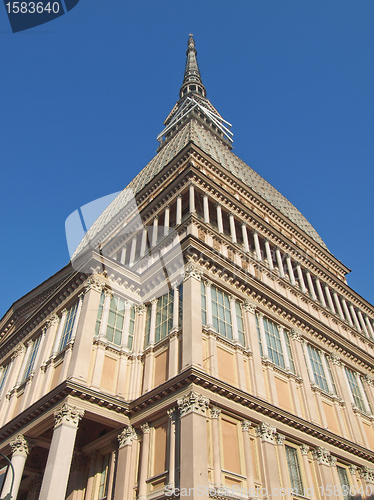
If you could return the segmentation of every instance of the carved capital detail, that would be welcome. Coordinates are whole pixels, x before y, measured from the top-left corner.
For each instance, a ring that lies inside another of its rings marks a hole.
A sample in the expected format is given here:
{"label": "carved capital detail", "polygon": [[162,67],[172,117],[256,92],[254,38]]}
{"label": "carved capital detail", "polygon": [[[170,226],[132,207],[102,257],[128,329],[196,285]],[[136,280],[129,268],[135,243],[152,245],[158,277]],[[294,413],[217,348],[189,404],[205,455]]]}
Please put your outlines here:
{"label": "carved capital detail", "polygon": [[248,432],[252,427],[251,422],[248,420],[245,419],[241,421],[241,427],[243,432]]}
{"label": "carved capital detail", "polygon": [[172,425],[175,425],[176,421],[178,417],[178,412],[177,408],[171,408],[167,410],[167,414],[170,421]]}
{"label": "carved capital detail", "polygon": [[297,330],[293,328],[292,328],[289,333],[291,339],[295,341],[302,342],[303,340],[301,333]]}
{"label": "carved capital detail", "polygon": [[28,440],[21,434],[19,434],[9,443],[13,454],[26,456],[30,453],[31,449],[31,446]]}
{"label": "carved capital detail", "polygon": [[192,412],[199,414],[203,416],[206,416],[209,403],[209,399],[206,397],[193,391],[181,398],[177,402],[180,412],[180,416],[182,417]]}
{"label": "carved capital detail", "polygon": [[212,406],[210,409],[211,418],[213,418],[218,419],[221,413],[221,409],[220,408],[216,406]]}
{"label": "carved capital detail", "polygon": [[247,312],[254,314],[256,314],[255,313],[257,309],[257,305],[256,303],[251,301],[248,299],[246,299],[243,304],[243,309]]}
{"label": "carved capital detail", "polygon": [[146,308],[145,304],[139,304],[141,305],[137,305],[135,309],[137,314],[140,315],[144,314],[146,310]]}
{"label": "carved capital detail", "polygon": [[342,364],[341,359],[336,353],[332,352],[329,356],[329,360],[330,360],[332,364],[339,366]]}
{"label": "carved capital detail", "polygon": [[355,465],[351,464],[348,468],[351,475],[356,475],[357,471],[358,471],[358,467]]}
{"label": "carved capital detail", "polygon": [[202,271],[200,267],[196,264],[192,262],[190,262],[185,265],[184,270],[184,278],[183,282],[190,278],[193,278],[199,281],[201,281],[202,277]]}
{"label": "carved capital detail", "polygon": [[117,438],[119,443],[119,448],[121,448],[125,446],[131,446],[134,439],[138,438],[137,437],[135,430],[131,425],[129,425],[119,434]]}
{"label": "carved capital detail", "polygon": [[331,462],[331,456],[330,451],[323,447],[318,446],[314,449],[312,453],[313,457],[313,459],[317,461],[317,463],[321,465],[325,465],[329,466]]}
{"label": "carved capital detail", "polygon": [[143,434],[149,434],[150,432],[150,427],[148,423],[148,422],[145,423],[140,426],[140,427]]}
{"label": "carved capital detail", "polygon": [[53,314],[47,318],[46,327],[48,328],[59,323],[59,318],[57,314]]}
{"label": "carved capital detail", "polygon": [[85,412],[85,411],[78,408],[69,404],[65,403],[61,408],[54,413],[55,421],[55,426],[62,424],[68,424],[77,427],[79,423]]}
{"label": "carved capital detail", "polygon": [[281,445],[281,447],[284,443],[285,439],[286,439],[284,435],[279,433],[276,433],[275,440],[277,445]]}
{"label": "carved capital detail", "polygon": [[303,443],[300,447],[301,456],[302,455],[307,455],[310,449],[310,447],[304,444]]}
{"label": "carved capital detail", "polygon": [[365,466],[358,469],[358,470],[360,478],[364,479],[366,481],[364,482],[374,483],[374,469],[373,469],[369,467]]}
{"label": "carved capital detail", "polygon": [[277,431],[276,427],[269,424],[265,422],[261,422],[256,428],[256,436],[261,438],[262,441],[274,444],[276,443],[276,439]]}
{"label": "carved capital detail", "polygon": [[365,380],[368,385],[373,386],[374,386],[374,379],[373,375],[369,374],[365,374]]}
{"label": "carved capital detail", "polygon": [[26,346],[25,348],[24,344],[20,344],[19,347],[18,345],[12,355],[11,359],[14,360],[19,354],[23,354],[26,350]]}
{"label": "carved capital detail", "polygon": [[94,276],[91,276],[86,280],[85,285],[85,293],[92,289],[100,293],[101,293],[104,287],[104,283],[101,282],[98,278]]}

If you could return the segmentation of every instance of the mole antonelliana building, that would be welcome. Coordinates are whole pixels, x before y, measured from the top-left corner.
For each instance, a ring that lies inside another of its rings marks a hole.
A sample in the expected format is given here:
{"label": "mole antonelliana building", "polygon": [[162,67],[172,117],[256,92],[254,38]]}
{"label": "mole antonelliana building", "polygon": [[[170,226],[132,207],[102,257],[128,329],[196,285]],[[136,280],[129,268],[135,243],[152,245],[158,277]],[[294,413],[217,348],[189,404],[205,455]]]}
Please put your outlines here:
{"label": "mole antonelliana building", "polygon": [[322,500],[328,496],[344,500],[356,495],[368,496],[374,486],[374,381],[374,308],[346,284],[347,268],[331,254],[313,227],[289,201],[233,153],[230,126],[207,99],[197,63],[194,37],[189,36],[186,68],[179,99],[165,121],[157,154],[96,220],[75,252],[72,262],[15,303],[0,321],[0,437],[2,497],[35,500],[161,499],[176,496],[195,498],[265,498]]}

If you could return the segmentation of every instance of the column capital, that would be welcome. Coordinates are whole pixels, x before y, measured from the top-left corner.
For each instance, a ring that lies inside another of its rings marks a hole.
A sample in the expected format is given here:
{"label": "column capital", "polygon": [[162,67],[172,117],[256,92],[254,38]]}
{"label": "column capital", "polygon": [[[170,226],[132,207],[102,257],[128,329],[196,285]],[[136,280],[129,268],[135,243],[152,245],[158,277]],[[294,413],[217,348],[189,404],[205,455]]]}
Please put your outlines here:
{"label": "column capital", "polygon": [[341,359],[336,353],[332,352],[329,356],[329,360],[330,360],[332,364],[339,366],[342,366],[342,362]]}
{"label": "column capital", "polygon": [[155,298],[155,297],[151,299],[150,302],[152,306],[156,306],[158,301],[158,298]]}
{"label": "column capital", "polygon": [[358,467],[356,465],[352,464],[348,466],[348,468],[351,475],[356,475],[356,474],[358,471]]}
{"label": "column capital", "polygon": [[146,422],[140,426],[141,430],[144,436],[144,434],[149,434],[150,432],[150,427],[148,422]]}
{"label": "column capital", "polygon": [[9,443],[12,450],[12,454],[15,455],[20,455],[26,457],[30,452],[32,447],[29,441],[21,434],[19,434],[12,440]]}
{"label": "column capital", "polygon": [[145,304],[141,304],[136,306],[135,307],[136,313],[139,315],[141,315],[145,313],[146,309],[146,308]]}
{"label": "column capital", "polygon": [[134,428],[130,425],[128,425],[117,437],[119,444],[119,448],[121,448],[125,446],[131,446],[133,441],[137,436]]}
{"label": "column capital", "polygon": [[193,278],[197,280],[197,281],[201,281],[202,277],[202,269],[198,265],[193,262],[190,262],[185,265],[184,270],[184,278],[183,282],[190,278]]}
{"label": "column capital", "polygon": [[252,425],[250,421],[246,419],[245,419],[241,421],[241,427],[243,432],[248,432],[252,427]]}
{"label": "column capital", "polygon": [[364,378],[365,378],[366,383],[371,386],[374,386],[374,379],[373,375],[369,374],[365,374]]}
{"label": "column capital", "polygon": [[205,279],[204,277],[203,282],[206,287],[211,287],[213,283],[212,282],[211,280],[207,279]]}
{"label": "column capital", "polygon": [[237,301],[237,297],[233,295],[230,295],[229,298],[230,302],[235,302]]}
{"label": "column capital", "polygon": [[331,462],[331,455],[330,451],[323,447],[317,446],[312,452],[313,459],[317,461],[317,464],[330,466]]}
{"label": "column capital", "polygon": [[307,445],[303,444],[301,445],[300,446],[300,451],[301,455],[308,455],[308,453],[310,449],[311,448]]}
{"label": "column capital", "polygon": [[243,309],[247,312],[251,312],[249,313],[255,314],[258,304],[248,299],[246,299],[243,304]]}
{"label": "column capital", "polygon": [[374,469],[365,466],[358,469],[359,475],[359,477],[365,480],[365,482],[374,483]]}
{"label": "column capital", "polygon": [[20,344],[20,345],[16,347],[16,348],[12,354],[11,358],[12,362],[19,354],[24,354],[22,353],[26,352],[26,346],[25,348],[24,344]]}
{"label": "column capital", "polygon": [[262,442],[267,442],[272,444],[276,444],[276,439],[277,431],[276,427],[269,424],[265,422],[261,422],[255,429],[257,438],[258,437],[260,437]]}
{"label": "column capital", "polygon": [[51,314],[48,318],[46,322],[46,327],[48,328],[54,325],[58,324],[59,320],[59,317],[55,314]]}
{"label": "column capital", "polygon": [[221,409],[220,408],[216,406],[212,406],[210,409],[211,418],[218,419],[221,413]]}
{"label": "column capital", "polygon": [[92,289],[100,293],[101,293],[104,287],[104,283],[94,276],[90,276],[85,282],[84,284],[85,288],[85,293],[86,293]]}
{"label": "column capital", "polygon": [[64,403],[62,407],[61,407],[54,413],[55,423],[55,427],[59,425],[66,424],[77,427],[85,412],[85,411],[74,406]]}
{"label": "column capital", "polygon": [[112,298],[113,296],[113,291],[110,289],[106,288],[103,290],[105,297],[109,297]]}
{"label": "column capital", "polygon": [[171,423],[172,424],[174,425],[175,424],[178,417],[178,409],[175,407],[168,409],[167,412],[168,417]]}
{"label": "column capital", "polygon": [[279,445],[283,446],[284,442],[286,438],[285,435],[278,433],[276,433],[275,440],[277,445]]}
{"label": "column capital", "polygon": [[295,341],[301,342],[302,343],[304,339],[299,331],[293,328],[292,327],[289,333],[291,339]]}
{"label": "column capital", "polygon": [[209,399],[206,397],[193,391],[190,392],[190,393],[179,399],[177,402],[181,417],[182,417],[190,413],[196,413],[203,416],[206,416],[209,403]]}

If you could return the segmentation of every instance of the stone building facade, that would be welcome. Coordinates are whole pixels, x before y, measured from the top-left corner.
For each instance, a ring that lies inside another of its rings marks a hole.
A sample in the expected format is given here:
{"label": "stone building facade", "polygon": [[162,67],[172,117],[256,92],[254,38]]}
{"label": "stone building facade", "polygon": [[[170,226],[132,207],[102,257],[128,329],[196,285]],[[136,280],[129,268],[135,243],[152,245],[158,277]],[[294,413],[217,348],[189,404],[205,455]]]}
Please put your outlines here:
{"label": "stone building facade", "polygon": [[269,498],[322,500],[330,495],[342,500],[359,493],[364,497],[370,494],[374,481],[373,378],[374,308],[346,284],[347,268],[331,254],[320,237],[299,211],[285,198],[232,152],[230,126],[208,100],[200,75],[193,36],[189,36],[185,74],[178,101],[166,120],[157,154],[93,224],[68,265],[15,303],[0,321],[0,452],[11,459],[15,477],[2,459],[2,497],[35,500],[161,499],[176,496],[195,498]]}

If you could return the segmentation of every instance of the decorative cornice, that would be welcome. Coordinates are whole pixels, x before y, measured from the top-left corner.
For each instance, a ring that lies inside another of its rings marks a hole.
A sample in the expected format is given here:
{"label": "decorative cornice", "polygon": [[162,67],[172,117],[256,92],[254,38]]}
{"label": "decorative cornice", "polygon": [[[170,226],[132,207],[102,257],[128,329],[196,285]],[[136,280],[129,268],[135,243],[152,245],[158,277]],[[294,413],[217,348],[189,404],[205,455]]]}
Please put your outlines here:
{"label": "decorative cornice", "polygon": [[9,443],[12,450],[12,454],[15,455],[21,455],[26,457],[29,454],[31,450],[31,446],[28,440],[21,434],[19,434]]}
{"label": "decorative cornice", "polygon": [[272,444],[276,444],[276,439],[277,431],[276,427],[269,424],[265,422],[261,422],[256,428],[255,430],[257,438],[258,437],[260,437],[262,442],[267,442]]}
{"label": "decorative cornice", "polygon": [[209,403],[209,399],[206,397],[193,391],[190,392],[190,393],[181,398],[177,400],[178,408],[179,406],[180,416],[182,417],[190,413],[196,413],[203,416],[206,416]]}
{"label": "decorative cornice", "polygon": [[131,446],[133,441],[133,440],[137,438],[137,435],[134,428],[130,425],[129,425],[119,434],[117,438],[119,443],[119,448],[121,448],[125,446]]}
{"label": "decorative cornice", "polygon": [[63,424],[67,424],[71,426],[78,426],[79,422],[84,415],[85,411],[78,408],[74,406],[64,403],[62,407],[57,410],[54,414],[55,422],[55,427]]}

